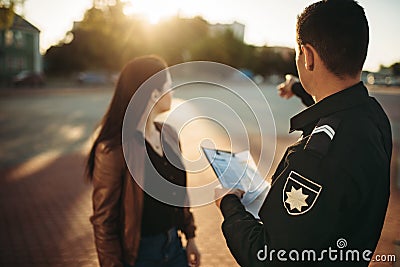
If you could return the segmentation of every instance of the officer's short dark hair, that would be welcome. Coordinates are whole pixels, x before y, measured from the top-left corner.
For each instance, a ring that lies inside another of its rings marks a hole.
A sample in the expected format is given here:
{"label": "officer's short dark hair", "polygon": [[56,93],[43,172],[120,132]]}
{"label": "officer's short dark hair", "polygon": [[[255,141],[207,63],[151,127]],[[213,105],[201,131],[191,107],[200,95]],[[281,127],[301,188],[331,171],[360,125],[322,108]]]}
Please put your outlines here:
{"label": "officer's short dark hair", "polygon": [[363,9],[355,0],[323,0],[309,6],[298,16],[296,28],[298,46],[308,44],[313,46],[329,71],[340,77],[347,76],[354,76],[361,71],[366,58],[369,40],[369,26]]}

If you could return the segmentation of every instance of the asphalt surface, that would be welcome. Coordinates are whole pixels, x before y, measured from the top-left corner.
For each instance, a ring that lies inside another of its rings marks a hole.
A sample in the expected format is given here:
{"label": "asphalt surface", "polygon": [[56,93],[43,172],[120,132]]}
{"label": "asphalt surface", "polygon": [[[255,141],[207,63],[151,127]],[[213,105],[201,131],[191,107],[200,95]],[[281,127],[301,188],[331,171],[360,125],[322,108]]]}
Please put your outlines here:
{"label": "asphalt surface", "polygon": [[[92,229],[88,219],[91,214],[91,186],[85,183],[83,176],[85,154],[88,141],[101,117],[104,113],[112,96],[112,88],[72,88],[56,89],[48,88],[43,90],[0,91],[0,266],[98,266],[93,240]],[[388,114],[392,125],[395,147],[392,175],[392,196],[387,218],[378,251],[386,254],[394,252],[393,240],[400,238],[398,213],[400,212],[399,183],[400,174],[399,167],[400,95],[397,91],[376,89],[372,94],[378,99]],[[237,266],[227,248],[220,229],[222,218],[215,206],[211,204],[193,209],[198,228],[197,235],[197,242],[202,255],[202,266]],[[271,160],[274,167],[281,156],[287,145],[298,138],[297,134],[288,135],[288,119],[303,108],[298,99],[283,100],[278,97],[274,86],[262,86],[261,91],[268,101],[272,111],[278,139],[276,152]],[[180,100],[174,101],[175,106],[197,96],[221,99],[227,101],[222,91],[193,88],[188,90],[177,90],[174,96]],[[245,88],[239,88],[238,92],[246,98],[254,112],[269,118],[270,113],[266,111],[262,99]],[[194,107],[196,114],[219,114],[224,111],[222,105],[210,103],[206,108],[199,106]],[[201,140],[202,136],[187,135],[183,137],[183,147],[189,154],[194,153],[188,148],[194,139]],[[251,139],[258,133],[251,123],[247,123]],[[256,153],[260,151],[260,142],[254,141],[250,146]],[[251,120],[251,114],[239,109],[244,113],[242,120],[246,123]],[[393,266],[388,263],[375,263],[371,266]],[[236,123],[233,117],[229,117],[227,123]],[[233,138],[241,133],[233,129]],[[274,131],[268,129],[268,141]],[[224,140],[215,141],[225,145]]]}

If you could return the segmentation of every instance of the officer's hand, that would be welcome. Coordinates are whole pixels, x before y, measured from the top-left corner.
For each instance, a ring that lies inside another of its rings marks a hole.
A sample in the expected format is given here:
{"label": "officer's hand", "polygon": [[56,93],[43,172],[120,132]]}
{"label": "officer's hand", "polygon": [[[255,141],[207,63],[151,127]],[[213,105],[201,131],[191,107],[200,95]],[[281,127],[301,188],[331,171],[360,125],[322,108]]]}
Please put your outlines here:
{"label": "officer's hand", "polygon": [[292,85],[297,82],[299,81],[298,78],[293,75],[289,74],[287,74],[286,76],[285,74],[286,81],[282,83],[277,86],[278,92],[279,95],[283,98],[287,99],[291,98],[294,94],[292,91]]}
{"label": "officer's hand", "polygon": [[240,200],[245,192],[239,189],[233,189],[223,188],[222,186],[218,186],[214,188],[215,192],[215,196],[214,197],[216,206],[219,208],[220,208],[221,201],[223,197],[227,194],[232,194],[236,195]]}

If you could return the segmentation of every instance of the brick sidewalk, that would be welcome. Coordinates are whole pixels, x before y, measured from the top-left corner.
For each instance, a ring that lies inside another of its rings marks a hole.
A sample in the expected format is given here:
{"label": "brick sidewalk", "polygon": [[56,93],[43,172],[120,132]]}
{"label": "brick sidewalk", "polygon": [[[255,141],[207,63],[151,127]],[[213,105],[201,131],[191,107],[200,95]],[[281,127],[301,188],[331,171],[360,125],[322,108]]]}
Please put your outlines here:
{"label": "brick sidewalk", "polygon": [[[16,176],[13,169],[1,173],[0,188],[0,266],[4,267],[9,266],[69,266],[73,267],[82,266],[98,266],[97,258],[93,240],[92,228],[89,222],[89,217],[92,213],[91,200],[91,186],[84,183],[82,178],[84,157],[80,154],[63,156],[56,159],[44,168],[26,176]],[[202,254],[202,266],[236,266],[235,261],[229,253],[221,233],[220,228],[222,217],[214,204],[193,209],[198,227],[197,236],[197,242]],[[30,171],[25,169],[24,173]]]}
{"label": "brick sidewalk", "polygon": [[[91,186],[84,183],[82,178],[84,157],[80,154],[57,157],[47,161],[43,168],[30,169],[30,166],[25,166],[26,169],[15,171],[18,167],[0,172],[0,266],[8,267],[23,266],[69,266],[73,267],[98,266],[93,240],[92,228],[88,219],[91,214]],[[193,209],[198,228],[197,235],[197,242],[202,255],[202,266],[238,266],[227,248],[220,229],[222,218],[216,207],[212,204],[207,206]],[[377,252],[381,254],[393,254],[393,240],[400,237],[400,197],[399,190],[393,186],[389,208],[384,228]],[[370,266],[392,266],[375,263]],[[285,147],[281,145],[278,155]]]}

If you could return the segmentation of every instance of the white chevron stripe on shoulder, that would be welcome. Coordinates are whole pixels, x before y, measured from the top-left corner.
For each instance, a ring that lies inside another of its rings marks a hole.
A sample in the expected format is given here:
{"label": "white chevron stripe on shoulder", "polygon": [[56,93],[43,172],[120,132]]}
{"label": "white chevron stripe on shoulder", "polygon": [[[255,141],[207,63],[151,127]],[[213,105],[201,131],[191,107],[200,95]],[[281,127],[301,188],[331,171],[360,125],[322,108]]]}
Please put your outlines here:
{"label": "white chevron stripe on shoulder", "polygon": [[317,127],[313,130],[312,134],[314,134],[318,133],[323,132],[327,134],[331,140],[332,140],[335,134],[335,131],[328,125],[323,125],[318,127]]}
{"label": "white chevron stripe on shoulder", "polygon": [[314,129],[317,129],[324,128],[331,132],[332,135],[335,135],[335,132],[332,127],[326,124],[326,125],[319,126]]}

